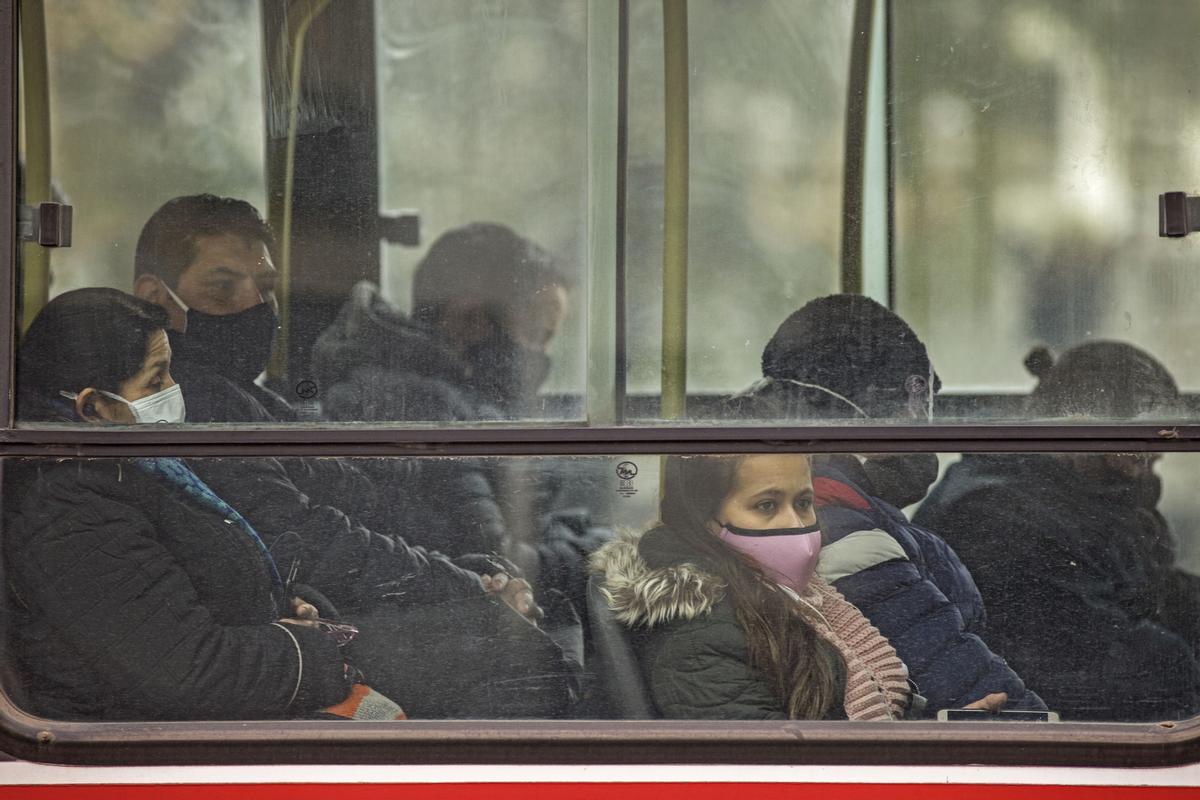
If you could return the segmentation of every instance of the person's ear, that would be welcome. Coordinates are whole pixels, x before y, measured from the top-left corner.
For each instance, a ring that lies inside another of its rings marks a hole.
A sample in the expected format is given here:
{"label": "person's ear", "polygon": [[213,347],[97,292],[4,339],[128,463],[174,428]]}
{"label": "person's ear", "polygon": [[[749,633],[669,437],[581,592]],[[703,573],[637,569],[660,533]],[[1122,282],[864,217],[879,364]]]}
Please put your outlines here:
{"label": "person's ear", "polygon": [[99,415],[96,406],[96,400],[99,396],[96,390],[90,387],[83,390],[76,395],[75,402],[75,411],[78,418],[90,423],[96,423],[105,421],[103,417]]}
{"label": "person's ear", "polygon": [[159,305],[165,301],[166,293],[161,281],[155,276],[148,274],[142,274],[136,278],[133,287],[133,294],[140,299]]}
{"label": "person's ear", "polygon": [[78,392],[75,401],[75,412],[80,419],[93,424],[108,422],[127,422],[118,416],[119,412],[114,408],[117,404],[99,393],[96,389],[90,387]]}
{"label": "person's ear", "polygon": [[905,389],[908,396],[924,398],[929,390],[928,379],[924,376],[912,374],[908,376],[905,381]]}
{"label": "person's ear", "polygon": [[906,408],[909,418],[925,420],[931,415],[932,387],[927,377],[913,374],[907,377],[904,384],[904,388],[907,396]]}

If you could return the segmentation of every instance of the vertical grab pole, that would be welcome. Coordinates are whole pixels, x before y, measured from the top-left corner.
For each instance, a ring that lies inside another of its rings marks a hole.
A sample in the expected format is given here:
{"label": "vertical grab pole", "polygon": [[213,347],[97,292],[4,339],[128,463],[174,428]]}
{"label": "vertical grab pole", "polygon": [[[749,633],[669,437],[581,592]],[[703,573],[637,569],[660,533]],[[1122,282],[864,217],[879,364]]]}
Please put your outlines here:
{"label": "vertical grab pole", "polygon": [[866,138],[870,52],[875,11],[875,0],[855,0],[847,92],[844,134],[844,171],[841,252],[841,293],[863,293],[862,234],[864,157],[866,152]]}
{"label": "vertical grab pole", "polygon": [[[48,58],[44,3],[40,0],[20,0],[20,27],[23,58],[23,90],[25,145],[25,159],[22,203],[33,206],[51,200],[51,132],[48,75]],[[21,243],[22,265],[18,281],[21,288],[21,330],[26,329],[49,299],[50,267],[50,251],[35,242]]]}
{"label": "vertical grab pole", "polygon": [[626,256],[628,195],[628,108],[629,86],[629,0],[618,0],[618,45],[617,124],[616,225],[615,300],[616,304],[614,392],[617,423],[623,423],[626,414],[628,382],[627,311],[627,279]]}
{"label": "vertical grab pole", "polygon": [[869,62],[864,119],[864,147],[862,180],[861,243],[861,293],[891,308],[894,304],[894,283],[892,271],[894,168],[891,147],[891,113],[889,39],[889,0],[876,0],[869,49]]}
{"label": "vertical grab pole", "polygon": [[268,366],[268,375],[274,379],[282,378],[287,371],[290,335],[291,248],[295,160],[305,39],[313,21],[329,6],[331,0],[294,0],[288,6],[287,23],[278,35],[285,41],[279,52],[287,61],[280,73],[288,76],[287,138],[283,165],[278,165],[282,170],[282,192],[277,202],[272,192],[268,191],[268,201],[271,205],[268,216],[278,240],[278,271],[275,291],[279,306],[279,330],[271,360]]}
{"label": "vertical grab pole", "polygon": [[689,191],[689,129],[687,0],[663,0],[664,29],[665,153],[661,415],[663,419],[680,419],[686,415],[687,339],[687,266]]}

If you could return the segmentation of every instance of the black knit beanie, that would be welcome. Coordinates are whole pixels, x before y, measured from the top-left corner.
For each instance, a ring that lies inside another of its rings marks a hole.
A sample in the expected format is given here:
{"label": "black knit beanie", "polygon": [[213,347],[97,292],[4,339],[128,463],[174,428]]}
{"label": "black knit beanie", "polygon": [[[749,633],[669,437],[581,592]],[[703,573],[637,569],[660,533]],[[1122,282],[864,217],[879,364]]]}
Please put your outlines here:
{"label": "black knit beanie", "polygon": [[[904,385],[909,376],[927,376],[932,372],[930,360],[925,346],[904,320],[874,300],[861,295],[839,294],[813,300],[792,314],[781,324],[763,352],[762,369],[765,377],[818,385],[847,398],[873,418],[890,418],[902,413],[908,398]],[[933,374],[933,391],[940,389],[940,380]]]}
{"label": "black knit beanie", "polygon": [[1164,366],[1148,353],[1127,343],[1112,341],[1093,341],[1070,348],[1057,361],[1046,347],[1035,347],[1026,358],[1024,363],[1029,372],[1039,379],[1027,401],[1027,411],[1032,417],[1055,418],[1079,416],[1108,420],[1133,418],[1141,415],[1167,417],[1178,410],[1179,391],[1174,379]]}

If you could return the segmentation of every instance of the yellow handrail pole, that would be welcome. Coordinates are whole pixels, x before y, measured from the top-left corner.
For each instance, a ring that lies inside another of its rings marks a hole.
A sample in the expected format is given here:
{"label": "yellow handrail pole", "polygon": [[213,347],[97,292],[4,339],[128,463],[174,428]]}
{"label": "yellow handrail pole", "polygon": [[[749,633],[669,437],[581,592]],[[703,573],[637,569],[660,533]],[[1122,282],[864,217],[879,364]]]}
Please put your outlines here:
{"label": "yellow handrail pole", "polygon": [[689,105],[687,0],[663,0],[664,30],[665,150],[662,347],[661,396],[661,415],[663,419],[679,419],[686,415],[687,367],[687,277],[689,186]]}
{"label": "yellow handrail pole", "polygon": [[[42,0],[20,0],[20,24],[22,51],[25,158],[22,203],[36,208],[39,203],[51,200],[51,140],[47,43],[44,6]],[[22,288],[21,307],[22,331],[26,329],[49,299],[50,269],[50,250],[34,242],[24,242],[22,246],[22,262],[20,284]]]}
{"label": "yellow handrail pole", "polygon": [[291,244],[295,159],[298,131],[298,116],[300,101],[301,71],[303,65],[304,43],[311,24],[330,4],[331,0],[297,0],[289,8],[288,23],[281,35],[285,41],[279,52],[289,60],[286,71],[289,81],[287,136],[283,169],[283,188],[278,220],[273,220],[278,241],[278,254],[276,293],[280,311],[279,332],[267,374],[277,380],[286,374],[290,334]]}

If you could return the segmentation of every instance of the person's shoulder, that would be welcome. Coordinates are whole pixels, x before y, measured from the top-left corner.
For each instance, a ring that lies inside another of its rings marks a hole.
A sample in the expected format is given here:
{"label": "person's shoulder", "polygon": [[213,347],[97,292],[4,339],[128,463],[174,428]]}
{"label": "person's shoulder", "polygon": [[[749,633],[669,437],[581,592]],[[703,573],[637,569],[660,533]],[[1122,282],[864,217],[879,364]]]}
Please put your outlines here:
{"label": "person's shoulder", "polygon": [[328,418],[339,421],[388,421],[433,422],[469,421],[480,419],[477,406],[463,388],[441,377],[431,376],[408,370],[361,365],[322,392],[322,410]]}
{"label": "person's shoulder", "polygon": [[257,399],[232,381],[199,364],[184,359],[172,364],[171,374],[182,389],[188,422],[199,423],[230,423],[239,422],[262,423],[272,422],[274,418]]}
{"label": "person's shoulder", "polygon": [[1040,482],[1022,469],[1020,464],[1009,462],[1004,459],[986,455],[968,455],[947,469],[945,475],[933,488],[914,514],[913,520],[918,526],[937,531],[936,518],[947,513],[960,513],[965,509],[976,507],[1006,507],[1008,498],[1018,498],[1026,494],[1030,487]]}
{"label": "person's shoulder", "polygon": [[26,494],[20,499],[20,516],[36,527],[57,527],[56,521],[68,516],[97,520],[122,518],[143,505],[154,491],[133,461],[126,459],[71,459],[58,462],[37,464],[25,478]]}

